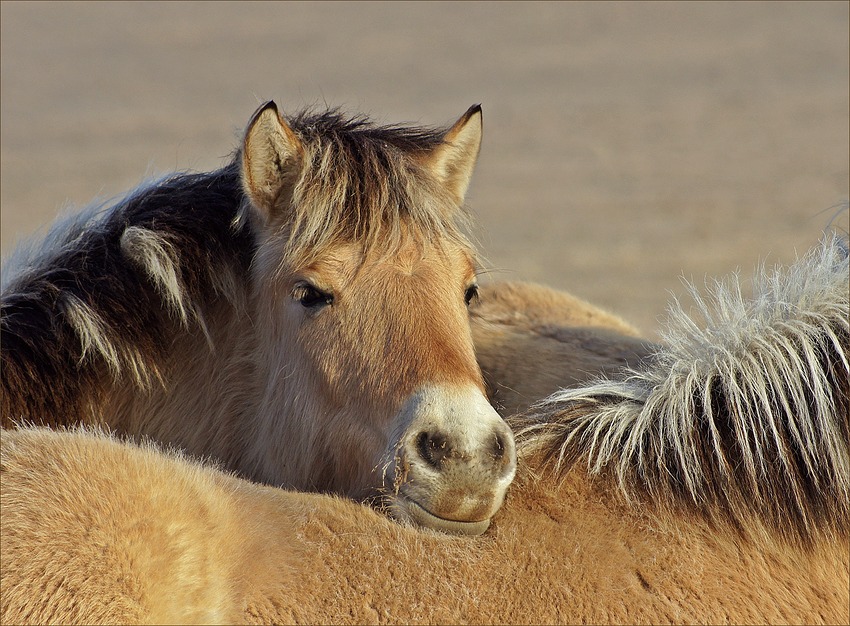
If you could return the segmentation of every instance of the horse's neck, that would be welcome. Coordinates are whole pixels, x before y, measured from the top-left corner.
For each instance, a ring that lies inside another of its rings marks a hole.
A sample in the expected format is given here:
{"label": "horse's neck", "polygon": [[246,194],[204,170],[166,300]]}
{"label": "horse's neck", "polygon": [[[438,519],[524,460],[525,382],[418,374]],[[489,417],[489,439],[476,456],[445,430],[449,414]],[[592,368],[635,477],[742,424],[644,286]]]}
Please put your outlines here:
{"label": "horse's neck", "polygon": [[146,329],[164,349],[151,351],[113,342],[109,348],[126,356],[119,371],[112,371],[100,354],[79,356],[79,339],[58,314],[46,312],[43,320],[28,314],[13,296],[4,296],[2,378],[0,403],[4,428],[23,421],[55,427],[73,426],[77,424],[100,425],[129,436],[146,436],[187,449],[191,453],[218,458],[233,466],[234,441],[254,399],[253,328],[245,319],[241,304],[220,300],[207,304],[201,314],[204,323],[190,319],[186,326],[163,315],[159,324]]}
{"label": "horse's neck", "polygon": [[252,405],[256,402],[254,351],[255,343],[251,327],[230,304],[222,304],[205,318],[206,327],[195,326],[187,332],[177,333],[168,355],[159,366],[161,379],[146,390],[129,383],[116,386],[101,407],[100,419],[119,431],[136,436],[148,436],[158,441],[179,447],[195,455],[214,458],[233,470],[238,466],[241,432],[255,410]]}

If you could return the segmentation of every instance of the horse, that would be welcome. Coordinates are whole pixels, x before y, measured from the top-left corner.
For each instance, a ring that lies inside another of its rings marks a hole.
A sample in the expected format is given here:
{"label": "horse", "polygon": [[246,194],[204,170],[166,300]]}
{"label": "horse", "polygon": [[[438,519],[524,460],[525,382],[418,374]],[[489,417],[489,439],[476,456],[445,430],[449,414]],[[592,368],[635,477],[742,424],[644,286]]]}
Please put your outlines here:
{"label": "horse", "polygon": [[[632,367],[555,394],[514,419],[520,467],[503,506],[486,533],[477,537],[458,537],[393,522],[371,508],[332,495],[295,493],[249,482],[156,445],[127,443],[91,428],[59,432],[38,427],[2,432],[1,616],[4,622],[39,622],[451,623],[847,623],[850,610],[850,315],[848,250],[838,238],[831,238],[785,271],[758,272],[753,299],[744,300],[736,277],[697,299],[696,317],[674,302],[662,345]],[[558,368],[558,362],[537,362],[541,368]],[[522,393],[519,380],[502,380]]]}
{"label": "horse", "polygon": [[619,316],[565,292],[534,283],[506,281],[480,285],[480,295],[470,307],[470,320],[476,357],[481,368],[490,400],[501,415],[507,418],[523,412],[533,404],[563,388],[574,387],[592,380],[601,375],[611,375],[651,357],[659,346],[644,338],[638,329]]}
{"label": "horse", "polygon": [[474,105],[449,129],[378,125],[337,111],[307,111],[285,118],[270,101],[252,115],[239,150],[223,168],[209,173],[172,175],[143,186],[112,204],[96,205],[56,224],[40,246],[21,249],[4,267],[0,321],[0,415],[4,428],[30,422],[55,428],[84,423],[177,446],[193,455],[214,458],[246,478],[277,486],[342,494],[384,508],[397,518],[452,532],[481,534],[500,505],[517,467],[513,434],[489,402],[472,343],[468,307],[477,295],[476,252],[465,232],[468,217],[463,204],[482,139],[481,108]]}

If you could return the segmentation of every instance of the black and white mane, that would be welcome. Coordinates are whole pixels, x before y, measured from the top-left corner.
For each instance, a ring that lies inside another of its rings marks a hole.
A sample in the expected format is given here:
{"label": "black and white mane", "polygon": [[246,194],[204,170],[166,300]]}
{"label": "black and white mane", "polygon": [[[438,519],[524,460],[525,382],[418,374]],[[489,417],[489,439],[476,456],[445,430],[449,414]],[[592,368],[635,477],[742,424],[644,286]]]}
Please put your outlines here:
{"label": "black and white mane", "polygon": [[249,230],[233,226],[243,199],[237,166],[232,164],[220,170],[201,174],[178,174],[144,186],[108,208],[95,206],[55,224],[38,248],[21,248],[5,263],[0,308],[0,335],[2,343],[3,392],[0,406],[4,426],[21,418],[54,426],[64,416],[83,416],[102,393],[105,380],[128,378],[145,389],[160,377],[157,366],[176,335],[191,324],[203,323],[202,309],[218,300],[236,301],[251,259],[253,242]]}
{"label": "black and white mane", "polygon": [[628,499],[640,499],[693,512],[712,521],[729,523],[743,530],[759,526],[786,538],[806,541],[824,533],[847,536],[850,525],[850,328],[848,320],[848,252],[846,239],[832,235],[787,270],[759,271],[752,299],[744,299],[738,277],[717,283],[706,298],[691,288],[698,313],[695,320],[677,303],[673,304],[662,347],[644,367],[580,388],[560,391],[517,421],[519,446],[525,455],[542,454],[560,473],[581,462],[595,475],[612,477]]}

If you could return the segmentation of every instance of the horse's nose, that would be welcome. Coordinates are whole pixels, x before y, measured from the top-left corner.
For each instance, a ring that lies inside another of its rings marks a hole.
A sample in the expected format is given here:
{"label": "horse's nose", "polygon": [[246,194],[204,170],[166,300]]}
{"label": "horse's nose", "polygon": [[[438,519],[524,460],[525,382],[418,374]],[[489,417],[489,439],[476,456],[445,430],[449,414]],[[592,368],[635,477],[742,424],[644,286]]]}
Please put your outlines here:
{"label": "horse's nose", "polygon": [[415,439],[415,452],[433,471],[440,472],[459,469],[464,465],[477,466],[482,473],[490,473],[499,478],[515,470],[515,454],[513,437],[504,422],[494,425],[492,434],[474,447],[464,446],[460,438],[447,433],[437,428],[420,432]]}
{"label": "horse's nose", "polygon": [[458,386],[426,386],[416,391],[399,413],[399,421],[406,425],[400,445],[395,448],[393,482],[386,485],[394,491],[390,507],[398,517],[414,521],[424,526],[460,534],[479,535],[487,529],[490,520],[500,507],[516,470],[516,448],[511,430],[489,403],[479,387],[472,385]]}

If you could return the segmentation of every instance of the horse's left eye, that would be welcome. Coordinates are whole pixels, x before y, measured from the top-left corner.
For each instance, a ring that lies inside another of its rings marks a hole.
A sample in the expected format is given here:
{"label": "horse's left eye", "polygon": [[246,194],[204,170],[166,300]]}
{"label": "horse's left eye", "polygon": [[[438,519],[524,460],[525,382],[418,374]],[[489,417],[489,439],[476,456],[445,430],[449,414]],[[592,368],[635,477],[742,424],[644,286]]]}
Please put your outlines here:
{"label": "horse's left eye", "polygon": [[464,295],[464,299],[467,306],[469,306],[473,300],[478,298],[479,289],[477,284],[471,284],[466,290]]}

